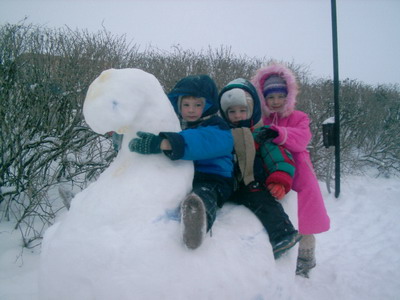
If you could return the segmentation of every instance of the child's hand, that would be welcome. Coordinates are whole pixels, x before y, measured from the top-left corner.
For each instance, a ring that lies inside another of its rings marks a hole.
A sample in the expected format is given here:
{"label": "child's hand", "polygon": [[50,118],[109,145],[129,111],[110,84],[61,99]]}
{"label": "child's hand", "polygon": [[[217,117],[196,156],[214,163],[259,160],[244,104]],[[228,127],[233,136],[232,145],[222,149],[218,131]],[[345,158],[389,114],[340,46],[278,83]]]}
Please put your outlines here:
{"label": "child's hand", "polygon": [[273,197],[277,198],[279,200],[283,199],[283,198],[285,195],[286,194],[284,185],[283,184],[275,183],[270,183],[267,187]]}
{"label": "child's hand", "polygon": [[160,146],[162,139],[162,138],[158,136],[151,133],[138,131],[137,134],[138,138],[136,138],[132,139],[129,143],[129,148],[131,152],[136,152],[142,154],[154,154],[161,153],[161,149]]}
{"label": "child's hand", "polygon": [[260,129],[259,132],[255,138],[256,142],[260,143],[261,144],[269,141],[275,138],[279,135],[277,131],[271,129],[266,127],[264,127]]}

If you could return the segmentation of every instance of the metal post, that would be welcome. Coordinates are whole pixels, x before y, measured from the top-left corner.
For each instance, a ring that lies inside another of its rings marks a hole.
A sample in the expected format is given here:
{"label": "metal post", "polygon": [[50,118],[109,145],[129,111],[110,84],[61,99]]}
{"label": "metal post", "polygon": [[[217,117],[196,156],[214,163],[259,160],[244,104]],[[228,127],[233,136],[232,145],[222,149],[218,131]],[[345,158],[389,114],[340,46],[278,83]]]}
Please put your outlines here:
{"label": "metal post", "polygon": [[336,0],[331,0],[332,27],[333,56],[334,82],[334,102],[335,136],[335,197],[338,198],[340,191],[340,121],[339,114],[340,116],[339,103],[339,79],[338,56],[337,29],[336,6]]}

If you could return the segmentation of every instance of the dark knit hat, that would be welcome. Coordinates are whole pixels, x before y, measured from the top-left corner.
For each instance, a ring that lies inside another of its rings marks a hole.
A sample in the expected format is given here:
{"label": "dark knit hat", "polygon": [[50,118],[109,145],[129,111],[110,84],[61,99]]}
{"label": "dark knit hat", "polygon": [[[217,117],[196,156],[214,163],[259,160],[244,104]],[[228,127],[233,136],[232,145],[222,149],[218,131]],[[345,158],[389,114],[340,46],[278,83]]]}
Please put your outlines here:
{"label": "dark knit hat", "polygon": [[265,97],[270,94],[273,93],[283,93],[287,95],[288,92],[286,82],[283,78],[278,75],[274,74],[275,75],[272,75],[266,79],[263,85],[263,96]]}

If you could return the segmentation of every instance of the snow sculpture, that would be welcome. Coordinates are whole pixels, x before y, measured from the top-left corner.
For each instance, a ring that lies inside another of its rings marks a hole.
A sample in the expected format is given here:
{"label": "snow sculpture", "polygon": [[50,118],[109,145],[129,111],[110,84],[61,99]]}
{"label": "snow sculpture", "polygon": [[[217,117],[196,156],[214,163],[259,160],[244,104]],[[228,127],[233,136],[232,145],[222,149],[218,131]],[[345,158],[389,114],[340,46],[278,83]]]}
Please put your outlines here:
{"label": "snow sculpture", "polygon": [[[293,286],[297,246],[278,261],[274,261],[271,246],[260,222],[246,208],[229,204],[219,211],[212,232],[212,237],[208,236],[200,247],[194,251],[185,248],[182,243],[178,208],[181,201],[190,190],[193,173],[193,163],[185,161],[170,161],[164,154],[142,155],[128,151],[128,144],[138,131],[157,133],[161,131],[180,131],[179,123],[172,108],[157,79],[152,75],[137,69],[110,69],[103,72],[90,86],[85,100],[83,112],[88,125],[95,131],[102,134],[112,130],[124,134],[122,147],[115,160],[101,176],[85,190],[75,196],[68,211],[46,232],[42,246],[39,286],[39,299],[107,300],[112,299],[172,299],[176,300],[199,299],[275,299],[289,295]],[[284,204],[291,219],[296,224],[295,195],[289,195]]]}

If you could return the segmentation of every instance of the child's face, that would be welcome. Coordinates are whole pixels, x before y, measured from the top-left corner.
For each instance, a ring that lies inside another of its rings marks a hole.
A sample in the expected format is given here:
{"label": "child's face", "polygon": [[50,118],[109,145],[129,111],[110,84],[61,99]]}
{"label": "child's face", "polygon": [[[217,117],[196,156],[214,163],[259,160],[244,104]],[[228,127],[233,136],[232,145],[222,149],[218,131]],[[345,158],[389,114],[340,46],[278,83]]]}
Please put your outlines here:
{"label": "child's face", "polygon": [[235,105],[237,106],[232,106],[227,109],[227,116],[229,120],[231,123],[236,125],[239,121],[245,120],[249,117],[247,116],[248,112],[248,108],[245,106],[239,105]]}
{"label": "child's face", "polygon": [[265,98],[266,103],[269,108],[274,111],[280,111],[283,107],[286,102],[286,94],[282,93],[270,93],[272,94],[268,94]]}
{"label": "child's face", "polygon": [[190,97],[183,97],[181,101],[181,114],[183,119],[188,122],[194,122],[201,118],[204,108],[204,104],[205,106],[204,100],[200,98]]}

